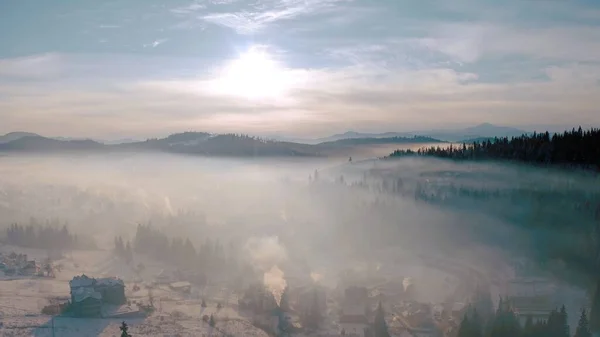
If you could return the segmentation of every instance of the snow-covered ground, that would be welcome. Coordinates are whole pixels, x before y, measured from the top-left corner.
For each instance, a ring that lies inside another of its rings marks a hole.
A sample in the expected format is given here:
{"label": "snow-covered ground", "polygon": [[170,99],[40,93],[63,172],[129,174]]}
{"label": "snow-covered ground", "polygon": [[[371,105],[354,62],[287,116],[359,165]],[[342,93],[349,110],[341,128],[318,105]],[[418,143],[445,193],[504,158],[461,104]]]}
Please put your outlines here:
{"label": "snow-covered ground", "polygon": [[[53,302],[69,299],[69,288],[68,281],[74,276],[84,273],[90,277],[117,276],[123,278],[126,284],[126,294],[129,301],[148,302],[148,292],[142,285],[141,290],[133,292],[135,274],[128,266],[105,251],[80,252],[67,253],[67,257],[54,263],[62,265],[62,270],[56,273],[56,278],[29,277],[25,278],[0,278],[0,336],[58,336],[62,337],[101,336],[120,336],[119,328],[123,319],[96,318],[92,319],[64,317],[54,317],[41,314],[41,308]],[[135,336],[266,336],[265,332],[256,328],[234,308],[238,299],[225,290],[214,287],[193,291],[191,295],[176,294],[165,285],[153,290],[157,311],[147,318],[126,318],[130,333]],[[46,255],[45,251],[3,246],[0,251],[7,253],[14,251],[18,253],[26,253],[30,259],[42,260]],[[147,269],[142,274],[143,280],[151,280],[164,266],[147,261],[143,261]],[[203,315],[212,315],[216,318],[216,327],[212,328],[202,320]],[[201,308],[201,296],[206,299],[208,308]],[[217,309],[218,302],[225,306],[221,309]]]}

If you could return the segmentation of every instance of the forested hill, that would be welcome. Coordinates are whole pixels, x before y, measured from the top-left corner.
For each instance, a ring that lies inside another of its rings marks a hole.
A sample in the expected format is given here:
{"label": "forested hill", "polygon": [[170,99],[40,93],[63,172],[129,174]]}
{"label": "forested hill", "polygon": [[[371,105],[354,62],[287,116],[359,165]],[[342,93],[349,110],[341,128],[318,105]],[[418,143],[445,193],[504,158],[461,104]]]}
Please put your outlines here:
{"label": "forested hill", "polygon": [[558,133],[551,136],[548,132],[510,138],[506,137],[468,144],[463,143],[462,146],[434,147],[420,149],[416,152],[411,150],[396,150],[385,158],[395,158],[409,156],[428,156],[461,160],[507,160],[533,164],[557,165],[600,170],[600,129],[594,128],[584,131],[580,127],[578,130],[566,131],[562,134]]}
{"label": "forested hill", "polygon": [[234,134],[214,134],[203,132],[184,132],[157,139],[149,139],[145,141],[116,144],[105,144],[90,140],[62,140],[44,137],[37,135],[25,135],[20,138],[12,137],[10,141],[0,143],[0,152],[31,152],[35,153],[80,152],[86,153],[111,152],[156,152],[192,155],[241,157],[287,157],[292,156],[315,157],[324,157],[345,154],[347,150],[356,147],[389,144],[414,144],[437,143],[441,141],[428,137],[418,137],[362,138],[341,140],[316,144],[306,144],[263,139],[246,135]]}

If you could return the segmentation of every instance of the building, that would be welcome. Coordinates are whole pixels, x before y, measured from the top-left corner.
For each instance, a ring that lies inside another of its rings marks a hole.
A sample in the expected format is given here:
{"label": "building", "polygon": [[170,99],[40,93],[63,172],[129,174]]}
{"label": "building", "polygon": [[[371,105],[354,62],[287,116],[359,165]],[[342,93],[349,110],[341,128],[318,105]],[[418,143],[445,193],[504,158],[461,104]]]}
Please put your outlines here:
{"label": "building", "polygon": [[20,274],[28,276],[35,275],[40,271],[39,267],[36,262],[37,261],[32,260],[24,263],[20,270]]}
{"label": "building", "polygon": [[347,335],[365,337],[369,326],[368,314],[369,312],[369,294],[366,287],[350,287],[345,290],[342,305],[342,311],[339,319],[340,331]]}
{"label": "building", "polygon": [[190,293],[191,291],[191,284],[188,282],[183,281],[179,282],[175,282],[170,284],[169,287],[173,290],[184,293]]}
{"label": "building", "polygon": [[535,296],[531,297],[525,296],[513,296],[509,298],[510,306],[521,324],[524,325],[528,317],[532,318],[534,322],[539,321],[546,321],[549,317],[551,312],[556,308],[546,296]]}
{"label": "building", "polygon": [[367,317],[363,315],[346,315],[341,317],[339,322],[340,330],[340,334],[343,334],[347,336],[357,336],[364,337],[368,336],[369,324]]}
{"label": "building", "polygon": [[76,317],[100,317],[102,308],[102,296],[100,293],[89,287],[81,287],[72,291],[71,296],[72,300],[71,305],[71,310]]}
{"label": "building", "polygon": [[103,278],[97,279],[93,288],[101,294],[103,303],[118,305],[124,304],[126,302],[125,291],[125,287],[124,282],[120,279],[113,277],[109,278]]}
{"label": "building", "polygon": [[76,276],[69,282],[70,288],[72,309],[76,316],[81,317],[93,317],[100,316],[103,303],[104,304],[120,305],[125,303],[126,299],[124,290],[125,286],[123,281],[115,277],[95,279],[87,276],[84,274],[80,276]]}
{"label": "building", "polygon": [[558,306],[551,299],[552,295],[555,291],[553,284],[544,279],[528,277],[520,277],[510,282],[508,292],[508,302],[521,324],[524,324],[530,315],[534,322],[538,320],[548,320],[550,313]]}
{"label": "building", "polygon": [[70,282],[69,280],[71,298],[71,302],[75,304],[75,300],[74,295],[80,290],[78,289],[87,288],[92,288],[95,282],[95,279],[89,277],[84,274],[80,276],[75,276]]}
{"label": "building", "polygon": [[172,278],[163,268],[157,275],[155,279],[158,284],[168,284],[171,282]]}

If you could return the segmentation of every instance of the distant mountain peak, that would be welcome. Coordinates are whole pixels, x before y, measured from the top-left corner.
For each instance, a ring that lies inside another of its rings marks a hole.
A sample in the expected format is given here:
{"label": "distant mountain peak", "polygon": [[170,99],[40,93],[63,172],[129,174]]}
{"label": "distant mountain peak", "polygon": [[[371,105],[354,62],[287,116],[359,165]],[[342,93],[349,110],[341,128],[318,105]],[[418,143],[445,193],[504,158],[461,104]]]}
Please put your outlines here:
{"label": "distant mountain peak", "polygon": [[27,137],[39,137],[39,135],[34,133],[18,131],[14,132],[11,132],[6,134],[2,136],[0,136],[0,143],[5,143],[20,139],[20,138]]}

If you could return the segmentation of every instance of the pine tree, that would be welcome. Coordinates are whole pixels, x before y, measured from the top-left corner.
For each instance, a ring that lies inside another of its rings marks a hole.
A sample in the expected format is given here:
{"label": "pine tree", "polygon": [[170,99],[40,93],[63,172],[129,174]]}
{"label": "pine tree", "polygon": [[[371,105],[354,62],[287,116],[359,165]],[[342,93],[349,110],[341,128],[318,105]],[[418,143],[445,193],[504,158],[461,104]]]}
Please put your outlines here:
{"label": "pine tree", "polygon": [[477,310],[473,309],[471,316],[470,333],[470,337],[482,337],[483,333],[483,323],[482,318],[479,314]]}
{"label": "pine tree", "polygon": [[595,333],[600,333],[600,277],[597,282],[595,292],[593,296],[589,318],[590,329],[592,333],[597,334]]}
{"label": "pine tree", "polygon": [[379,302],[376,312],[374,322],[374,330],[373,337],[390,337],[385,319],[385,314],[381,302]]}
{"label": "pine tree", "polygon": [[564,305],[562,305],[562,306],[559,313],[558,312],[557,323],[557,329],[556,333],[557,337],[570,337],[570,328],[568,324],[568,315],[566,311],[566,309]]}
{"label": "pine tree", "polygon": [[133,252],[129,241],[127,241],[124,251],[124,255],[127,262],[128,263],[132,262],[133,260]]}
{"label": "pine tree", "polygon": [[121,337],[132,337],[128,332],[128,325],[123,321],[120,327],[121,335]]}
{"label": "pine tree", "polygon": [[117,256],[122,257],[124,256],[124,252],[125,248],[124,247],[122,238],[120,236],[115,238],[115,251],[117,255]]}
{"label": "pine tree", "polygon": [[560,336],[560,331],[561,325],[560,320],[560,316],[559,312],[555,309],[551,311],[547,321],[545,325],[545,334],[549,336],[550,337],[556,337]]}
{"label": "pine tree", "polygon": [[457,337],[472,337],[470,336],[471,330],[470,323],[468,317],[469,316],[465,314],[459,326]]}
{"label": "pine tree", "polygon": [[483,333],[483,326],[481,317],[478,313],[476,309],[469,307],[466,312],[460,324],[458,332],[457,337],[482,337]]}
{"label": "pine tree", "polygon": [[528,316],[525,323],[522,334],[522,337],[537,337],[533,320],[531,316]]}
{"label": "pine tree", "polygon": [[514,313],[505,300],[501,299],[500,300],[494,319],[491,324],[489,335],[491,337],[496,337],[519,336],[521,331],[520,330],[520,325]]}
{"label": "pine tree", "polygon": [[587,315],[585,309],[582,311],[574,337],[591,337],[592,335],[590,329],[588,320]]}

